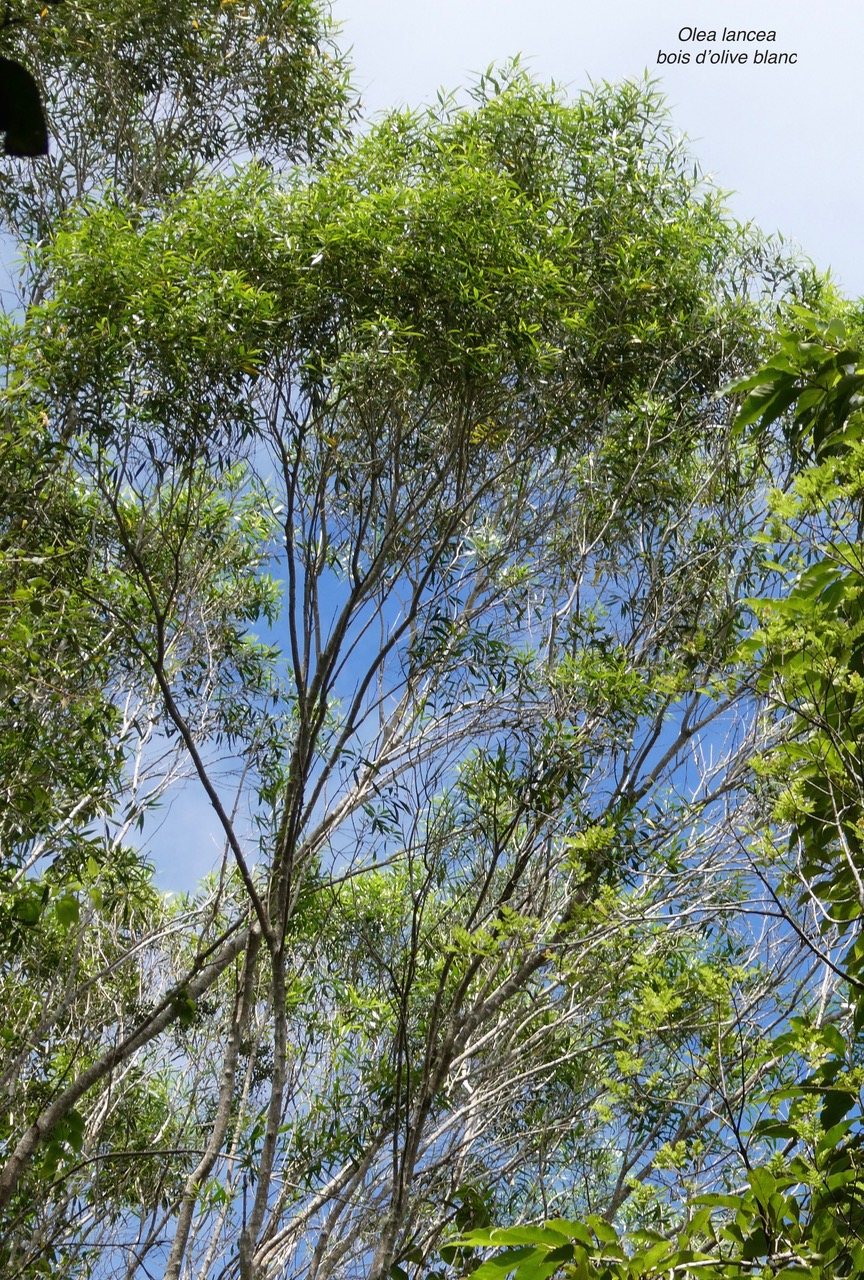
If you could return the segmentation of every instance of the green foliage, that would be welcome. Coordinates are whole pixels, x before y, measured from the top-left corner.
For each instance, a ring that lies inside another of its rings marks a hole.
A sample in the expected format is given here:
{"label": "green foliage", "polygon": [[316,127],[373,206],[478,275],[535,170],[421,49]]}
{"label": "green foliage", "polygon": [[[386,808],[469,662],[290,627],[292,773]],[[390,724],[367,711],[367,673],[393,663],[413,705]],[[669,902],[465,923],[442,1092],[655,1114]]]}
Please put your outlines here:
{"label": "green foliage", "polygon": [[[644,1230],[620,1239],[609,1224],[552,1220],[541,1226],[463,1232],[441,1251],[445,1262],[481,1249],[494,1251],[464,1268],[476,1277],[600,1278],[765,1276],[816,1280],[864,1274],[864,1160],[861,1153],[862,1071],[859,1038],[862,1021],[861,877],[864,872],[864,788],[861,771],[861,743],[864,738],[864,625],[861,621],[864,469],[860,402],[864,365],[857,333],[839,319],[828,321],[797,307],[778,354],[756,373],[726,389],[746,393],[735,430],[763,449],[771,427],[779,421],[798,468],[790,491],[773,494],[771,520],[760,542],[784,547],[770,567],[782,575],[778,594],[749,601],[762,626],[738,647],[738,658],[758,659],[756,689],[784,714],[779,738],[755,762],[759,776],[773,788],[775,821],[790,828],[790,849],[798,855],[786,881],[797,888],[799,909],[814,901],[821,907],[822,946],[842,942],[837,962],[851,986],[851,1005],[841,1026],[796,1018],[768,1047],[780,1081],[764,1095],[770,1112],[754,1123],[749,1137],[775,1147],[766,1163],[747,1163],[743,1189],[690,1196],[678,1236],[665,1232],[649,1241]],[[665,1017],[675,1001],[655,993],[652,1014]],[[618,1064],[625,1073],[640,1069],[640,1059],[624,1054]],[[815,1066],[808,1077],[790,1080],[802,1058]],[[671,1148],[654,1162],[656,1169],[679,1161]]]}
{"label": "green foliage", "polygon": [[[0,890],[3,945],[18,946],[21,926],[35,927],[48,896],[49,888],[22,879],[22,870],[37,851],[74,878],[93,850],[87,824],[108,811],[123,769],[123,752],[118,740],[121,716],[108,691],[113,663],[105,643],[104,617],[90,600],[93,526],[96,507],[41,418],[6,413],[7,428],[0,439],[0,480],[2,515],[0,539],[0,788],[0,841],[3,851]],[[72,912],[71,899],[61,898],[60,914]]]}
{"label": "green foliage", "polygon": [[829,1169],[818,1163],[812,1172],[819,1179],[806,1210],[795,1195],[785,1193],[797,1184],[800,1171],[776,1174],[763,1167],[749,1170],[747,1188],[739,1193],[696,1196],[681,1231],[671,1238],[644,1231],[622,1240],[611,1226],[591,1214],[582,1222],[551,1220],[539,1226],[477,1230],[466,1232],[441,1252],[448,1262],[460,1251],[494,1248],[498,1251],[467,1270],[479,1280],[490,1280],[511,1275],[521,1280],[545,1280],[554,1275],[573,1280],[661,1280],[675,1276],[693,1280],[699,1275],[734,1280],[753,1275],[818,1280],[861,1273],[864,1255],[856,1236],[861,1215],[859,1175],[835,1160]]}
{"label": "green foliage", "polygon": [[[476,112],[390,116],[309,184],[296,179],[286,191],[259,168],[199,187],[144,224],[124,207],[106,205],[66,228],[50,249],[55,298],[31,315],[28,325],[41,354],[31,376],[60,398],[64,419],[73,401],[82,427],[118,431],[117,410],[106,421],[106,387],[111,384],[126,430],[193,433],[197,442],[248,421],[248,380],[277,365],[290,371],[315,406],[330,397],[415,396],[417,414],[426,406],[437,425],[468,388],[474,435],[494,420],[502,439],[527,431],[526,411],[558,445],[588,436],[599,410],[622,412],[602,453],[611,484],[636,446],[633,418],[649,388],[657,404],[686,386],[694,397],[714,391],[713,366],[724,343],[739,341],[755,311],[746,300],[751,277],[769,257],[757,242],[746,243],[724,222],[715,197],[694,183],[689,165],[669,139],[654,90],[633,85],[568,104],[517,75],[500,94],[483,97]],[[347,413],[324,433],[335,453],[337,486],[351,493],[352,454],[364,445]],[[433,437],[419,433],[405,459],[429,457]],[[713,298],[720,277],[734,300],[720,313]]]}
{"label": "green foliage", "polygon": [[251,152],[266,161],[284,164],[322,156],[343,138],[355,109],[343,60],[333,42],[333,29],[325,9],[314,0],[297,0],[273,5],[253,0],[152,0],[96,4],[68,0],[25,16],[23,2],[13,6],[12,15],[26,20],[3,30],[3,50],[33,70],[39,81],[49,123],[51,161],[38,167],[7,166],[0,182],[0,209],[22,240],[44,237],[70,205],[96,192],[150,207],[161,204],[205,172]]}
{"label": "green foliage", "polygon": [[[16,640],[0,653],[16,703],[0,727],[16,850],[3,889],[3,1019],[10,1150],[3,1187],[11,1231],[5,1266],[42,1265],[48,1231],[69,1242],[69,1273],[96,1247],[113,1267],[134,1227],[141,1263],[171,1235],[172,1267],[288,1271],[315,1254],[323,1266],[405,1277],[456,1229],[449,1260],[468,1271],[476,1248],[507,1248],[482,1274],[649,1275],[717,1257],[730,1214],[696,1215],[671,1244],[643,1233],[669,1224],[653,1203],[689,1181],[718,1184],[712,1168],[742,1142],[737,1109],[773,1069],[764,1026],[786,1014],[785,981],[801,966],[795,938],[758,949],[746,935],[752,879],[728,848],[737,814],[765,819],[743,784],[747,737],[732,722],[728,758],[708,766],[712,730],[748,713],[730,670],[742,595],[761,591],[764,575],[748,538],[765,473],[757,450],[734,438],[716,385],[753,367],[776,295],[813,301],[821,286],[758,236],[734,226],[677,143],[652,85],[602,86],[572,103],[511,68],[478,84],[473,108],[391,113],[354,142],[326,153],[344,124],[342,70],[322,57],[328,29],[312,5],[268,10],[224,4],[158,11],[146,33],[122,7],[82,34],[75,5],[54,24],[57,60],[80,38],[86,114],[115,101],[120,67],[130,84],[113,189],[105,193],[106,134],[94,132],[84,201],[65,214],[66,194],[31,191],[17,213],[51,229],[30,255],[31,305],[5,328],[7,455],[2,605]],[[134,843],[174,776],[194,773],[225,837],[225,864],[196,893],[167,902]],[[832,1046],[781,1115],[813,1140],[812,1090],[828,1093],[824,1123],[846,1125],[857,1062],[829,1074]],[[280,174],[255,161],[228,176],[224,162],[260,128],[264,155],[321,159]],[[225,91],[225,142],[207,107],[218,83]],[[595,1208],[634,1228],[624,1244]],[[543,1214],[548,1228],[489,1225]],[[317,125],[303,86],[329,103]],[[270,59],[270,38],[300,61]]]}
{"label": "green foliage", "polygon": [[791,713],[784,739],[759,765],[764,777],[777,780],[777,819],[792,825],[791,848],[798,849],[803,901],[813,895],[824,904],[823,934],[846,937],[847,950],[840,961],[846,973],[857,983],[862,957],[856,940],[862,908],[859,876],[864,865],[864,789],[860,745],[864,729],[864,626],[859,615],[864,583],[862,551],[861,499],[864,462],[858,388],[864,385],[864,364],[855,337],[839,319],[828,323],[799,310],[795,316],[806,336],[787,336],[780,355],[742,387],[750,392],[742,408],[741,428],[758,419],[763,432],[777,416],[767,402],[758,416],[764,389],[770,386],[793,407],[789,436],[801,464],[790,494],[775,498],[771,538],[790,547],[779,566],[788,584],[781,595],[752,602],[763,625],[746,646],[762,658],[760,686],[775,704]]}

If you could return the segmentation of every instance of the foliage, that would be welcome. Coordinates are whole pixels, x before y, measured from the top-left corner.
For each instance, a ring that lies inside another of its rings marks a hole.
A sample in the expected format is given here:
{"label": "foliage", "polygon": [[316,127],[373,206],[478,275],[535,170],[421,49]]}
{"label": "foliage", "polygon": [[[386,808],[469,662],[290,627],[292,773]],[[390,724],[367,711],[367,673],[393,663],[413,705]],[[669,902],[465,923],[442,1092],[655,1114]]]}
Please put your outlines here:
{"label": "foliage", "polygon": [[[821,936],[813,949],[841,972],[851,991],[838,1021],[815,1024],[799,1017],[769,1045],[779,1080],[765,1095],[766,1112],[752,1124],[752,1138],[766,1140],[775,1151],[765,1163],[747,1163],[745,1186],[732,1192],[694,1195],[687,1202],[678,1235],[633,1233],[624,1241],[608,1223],[589,1217],[580,1222],[548,1221],[541,1226],[466,1231],[440,1251],[446,1263],[461,1255],[474,1277],[570,1277],[764,1276],[818,1280],[864,1273],[864,1165],[861,1154],[861,1030],[864,1020],[861,973],[862,782],[861,777],[862,705],[862,463],[864,459],[860,391],[864,384],[864,365],[855,315],[829,320],[797,307],[777,353],[758,372],[731,385],[745,395],[735,429],[762,447],[773,424],[779,423],[796,464],[792,486],[770,496],[770,520],[759,540],[782,557],[771,564],[785,580],[782,592],[750,601],[762,626],[739,646],[739,656],[759,659],[756,687],[783,716],[781,736],[754,761],[758,775],[774,793],[774,820],[790,829],[784,891],[777,905],[797,895],[797,909],[817,908]],[[805,1079],[793,1079],[802,1056],[812,1067]],[[476,1248],[495,1250],[479,1265],[472,1260]]]}
{"label": "foliage", "polygon": [[[791,493],[773,496],[771,538],[793,545],[781,564],[789,584],[781,597],[757,604],[764,626],[749,645],[764,655],[762,684],[775,703],[793,715],[788,739],[773,752],[763,771],[783,780],[777,800],[778,813],[793,826],[792,845],[804,896],[819,901],[824,934],[855,935],[862,909],[859,868],[864,850],[864,779],[861,772],[862,682],[864,675],[864,631],[859,615],[864,573],[862,569],[861,480],[864,457],[858,396],[864,381],[861,354],[842,319],[827,323],[803,312],[798,317],[803,334],[789,334],[779,356],[742,388],[750,393],[742,409],[742,428],[761,410],[763,430],[774,420],[776,407],[785,400],[794,407],[788,437],[801,462]],[[861,952],[854,940],[839,962],[853,983],[859,978]]]}
{"label": "foliage", "polygon": [[[0,654],[15,713],[0,723],[10,796],[2,925],[8,1156],[0,1177],[6,1273],[228,1275],[394,1273],[427,1266],[454,1231],[487,1230],[463,1246],[523,1241],[489,1234],[492,1220],[587,1221],[553,1242],[580,1268],[624,1266],[601,1216],[662,1238],[676,1190],[693,1182],[709,1194],[746,1147],[742,1117],[761,1083],[776,1083],[770,1031],[793,1011],[822,1029],[832,970],[811,964],[819,930],[767,921],[754,937],[761,885],[738,834],[765,826],[772,787],[753,787],[745,763],[772,740],[743,674],[742,601],[767,592],[772,572],[752,538],[773,456],[732,432],[733,401],[713,393],[754,367],[778,302],[820,303],[822,283],[752,231],[735,226],[676,141],[651,85],[602,86],[571,103],[511,67],[478,83],[471,108],[392,113],[349,143],[343,70],[321,54],[329,33],[318,8],[171,7],[145,32],[123,9],[84,18],[71,2],[45,49],[64,69],[79,40],[83,131],[63,95],[54,97],[58,176],[78,164],[75,187],[34,185],[6,215],[43,238],[28,250],[27,307],[5,328],[3,608],[18,639]],[[184,779],[199,787],[225,845],[220,867],[195,893],[169,901],[155,891],[143,854],[154,806]],[[793,1096],[779,1122],[805,1125],[812,1087],[797,1049]],[[284,173],[252,160],[229,176],[226,161],[260,134],[260,156],[285,160]],[[816,1085],[852,1097],[829,1057],[814,1063]],[[717,1217],[678,1231],[706,1254]],[[740,1232],[751,1231],[763,1184],[743,1193]],[[86,124],[109,96],[118,138]],[[252,60],[261,23],[285,56]],[[789,1186],[777,1172],[777,1212],[788,1235]],[[535,1250],[516,1259],[524,1267],[558,1265]],[[225,87],[226,117],[211,110],[215,83]]]}
{"label": "foliage", "polygon": [[37,166],[7,165],[0,181],[0,207],[12,230],[24,241],[36,241],[54,229],[58,216],[89,195],[115,196],[143,207],[158,206],[212,168],[252,154],[276,167],[322,156],[343,137],[355,110],[343,60],[333,42],[334,31],[326,10],[315,0],[291,0],[275,5],[248,0],[114,0],[92,4],[69,0],[40,9],[21,0],[13,7],[15,22],[2,31],[3,51],[19,58],[39,80],[51,138],[51,156]]}

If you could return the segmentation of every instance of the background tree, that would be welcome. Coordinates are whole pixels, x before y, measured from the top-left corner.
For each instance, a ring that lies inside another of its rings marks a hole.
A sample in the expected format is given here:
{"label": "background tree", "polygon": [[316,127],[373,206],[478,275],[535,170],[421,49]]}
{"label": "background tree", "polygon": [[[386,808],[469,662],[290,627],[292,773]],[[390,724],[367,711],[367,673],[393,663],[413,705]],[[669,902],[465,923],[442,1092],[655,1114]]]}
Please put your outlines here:
{"label": "background tree", "polygon": [[[25,244],[50,236],[60,215],[89,195],[126,200],[143,209],[157,207],[208,171],[254,156],[280,170],[318,160],[342,137],[357,111],[327,9],[315,0],[296,0],[275,6],[238,0],[172,3],[155,0],[89,5],[63,4],[12,7],[13,22],[1,30],[2,50],[32,70],[39,84],[51,139],[49,158],[6,165],[0,181],[0,207],[6,228]],[[25,301],[38,282],[26,283]]]}
{"label": "background tree", "polygon": [[[610,1224],[593,1219],[502,1231],[485,1225],[442,1251],[448,1259],[462,1251],[479,1277],[569,1275],[638,1277],[767,1275],[825,1280],[830,1276],[859,1276],[864,1270],[861,1132],[862,1103],[861,856],[862,627],[859,604],[862,582],[861,471],[864,447],[859,396],[864,383],[859,314],[851,308],[829,320],[797,307],[775,355],[758,372],[733,386],[746,394],[735,431],[755,449],[770,447],[772,433],[793,463],[792,483],[769,494],[769,518],[759,538],[777,558],[768,562],[778,575],[774,594],[749,602],[763,625],[739,646],[739,656],[760,662],[755,683],[774,714],[779,736],[751,761],[755,777],[772,800],[771,825],[753,842],[753,863],[782,915],[823,966],[844,978],[832,995],[826,991],[816,1018],[797,1015],[770,1044],[771,1086],[753,1098],[745,1126],[749,1149],[734,1191],[696,1196],[681,1208],[677,1232],[636,1233],[623,1241]],[[478,1247],[498,1246],[486,1261],[473,1260]],[[801,928],[809,916],[816,929]]]}

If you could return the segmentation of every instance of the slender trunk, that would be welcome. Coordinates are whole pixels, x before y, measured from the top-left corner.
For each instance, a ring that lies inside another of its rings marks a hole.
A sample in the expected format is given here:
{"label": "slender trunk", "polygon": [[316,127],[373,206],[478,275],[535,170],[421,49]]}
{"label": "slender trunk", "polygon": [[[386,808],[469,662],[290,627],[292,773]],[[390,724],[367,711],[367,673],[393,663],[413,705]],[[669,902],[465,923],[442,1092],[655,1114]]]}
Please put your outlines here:
{"label": "slender trunk", "polygon": [[266,1213],[271,1180],[276,1155],[287,1071],[287,999],[285,979],[285,954],[281,946],[272,956],[272,991],[274,1010],[274,1069],[264,1137],[259,1163],[256,1193],[249,1219],[241,1234],[239,1246],[240,1280],[257,1280],[259,1271],[255,1261],[256,1246]]}
{"label": "slender trunk", "polygon": [[201,1185],[211,1172],[220,1151],[230,1119],[238,1054],[249,1016],[258,951],[261,943],[261,933],[250,933],[246,953],[243,973],[236,998],[222,1076],[216,1114],[211,1133],[201,1160],[187,1180],[184,1190],[174,1238],[165,1273],[165,1280],[178,1280],[186,1248],[193,1215]]}

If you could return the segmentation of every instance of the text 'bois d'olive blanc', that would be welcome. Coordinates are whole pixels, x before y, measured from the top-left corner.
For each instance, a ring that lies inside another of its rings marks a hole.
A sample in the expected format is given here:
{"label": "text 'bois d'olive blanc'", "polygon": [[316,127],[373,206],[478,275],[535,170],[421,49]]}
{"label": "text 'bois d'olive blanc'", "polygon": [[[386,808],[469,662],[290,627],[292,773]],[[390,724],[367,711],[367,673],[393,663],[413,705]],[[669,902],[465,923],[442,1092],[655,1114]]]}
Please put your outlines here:
{"label": "text 'bois d'olive blanc'", "polygon": [[[723,28],[719,40],[717,30],[683,26],[677,33],[678,44],[696,43],[707,46],[697,50],[680,49],[667,51],[658,50],[657,65],[685,65],[692,62],[696,65],[737,64],[768,65],[796,64],[798,60],[797,52],[788,52],[762,48],[747,49],[739,47],[744,44],[759,45],[776,43],[776,30]],[[735,45],[735,48],[716,49],[707,47],[719,43],[726,45]]]}

